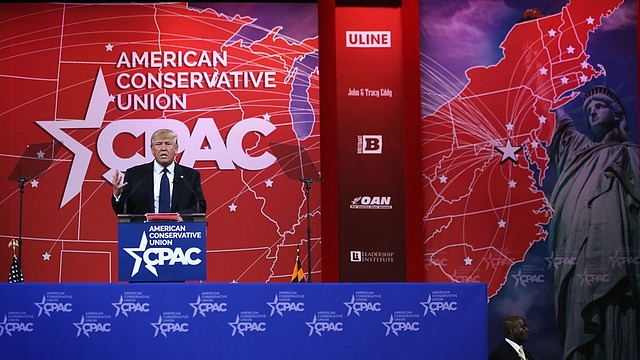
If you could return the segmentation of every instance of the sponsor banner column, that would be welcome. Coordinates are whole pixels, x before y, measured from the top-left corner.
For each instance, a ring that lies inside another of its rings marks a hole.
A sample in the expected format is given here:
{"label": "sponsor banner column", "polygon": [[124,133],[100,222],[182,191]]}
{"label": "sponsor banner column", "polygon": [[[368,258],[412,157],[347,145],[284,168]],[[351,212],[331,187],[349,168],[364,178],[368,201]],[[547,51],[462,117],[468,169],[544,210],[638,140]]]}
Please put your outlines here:
{"label": "sponsor banner column", "polygon": [[336,59],[337,125],[339,153],[339,235],[340,281],[405,281],[405,238],[403,156],[402,55],[401,8],[336,7]]}

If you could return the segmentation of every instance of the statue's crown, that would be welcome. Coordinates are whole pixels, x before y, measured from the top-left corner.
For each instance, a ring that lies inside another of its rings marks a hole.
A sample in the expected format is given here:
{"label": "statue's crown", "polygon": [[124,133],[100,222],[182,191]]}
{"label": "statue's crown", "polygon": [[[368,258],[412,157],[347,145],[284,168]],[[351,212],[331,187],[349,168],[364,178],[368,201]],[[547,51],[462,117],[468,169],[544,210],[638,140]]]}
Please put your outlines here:
{"label": "statue's crown", "polygon": [[606,86],[598,85],[587,91],[584,97],[584,102],[585,106],[593,97],[600,97],[604,96],[610,99],[611,103],[615,104],[623,113],[626,113],[624,106],[621,100],[615,92],[607,87]]}

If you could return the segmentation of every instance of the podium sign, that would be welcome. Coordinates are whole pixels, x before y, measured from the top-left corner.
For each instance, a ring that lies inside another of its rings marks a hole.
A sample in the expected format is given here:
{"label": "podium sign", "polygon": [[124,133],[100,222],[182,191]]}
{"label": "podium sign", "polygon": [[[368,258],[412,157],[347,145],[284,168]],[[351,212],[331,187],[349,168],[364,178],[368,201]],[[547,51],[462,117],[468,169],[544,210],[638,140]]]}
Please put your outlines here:
{"label": "podium sign", "polygon": [[167,281],[206,280],[206,222],[119,222],[118,227],[118,237],[119,241],[118,250],[118,280],[123,281]]}

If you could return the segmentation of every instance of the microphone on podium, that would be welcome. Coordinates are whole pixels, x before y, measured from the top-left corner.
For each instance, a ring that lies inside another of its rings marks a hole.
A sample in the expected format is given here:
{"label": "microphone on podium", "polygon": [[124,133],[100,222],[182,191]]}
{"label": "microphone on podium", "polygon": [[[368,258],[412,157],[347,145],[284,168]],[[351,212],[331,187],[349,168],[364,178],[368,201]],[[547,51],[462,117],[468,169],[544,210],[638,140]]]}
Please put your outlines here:
{"label": "microphone on podium", "polygon": [[[191,192],[194,197],[196,200],[196,213],[200,213],[200,202],[197,195],[193,189],[184,177],[184,175],[179,175],[179,177],[184,183]],[[175,177],[173,183],[176,184],[177,180],[176,181]]]}
{"label": "microphone on podium", "polygon": [[134,187],[128,195],[124,201],[124,205],[123,210],[124,214],[128,214],[127,209],[128,211],[128,201],[129,199],[137,189],[144,181],[145,180],[140,180]]}

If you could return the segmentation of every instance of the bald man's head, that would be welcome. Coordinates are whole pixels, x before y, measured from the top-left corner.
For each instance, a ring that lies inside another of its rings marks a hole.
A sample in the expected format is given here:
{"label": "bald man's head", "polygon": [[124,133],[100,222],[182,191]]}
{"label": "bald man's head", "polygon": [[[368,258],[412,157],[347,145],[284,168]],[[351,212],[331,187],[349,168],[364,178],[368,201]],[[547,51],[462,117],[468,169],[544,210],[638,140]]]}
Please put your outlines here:
{"label": "bald man's head", "polygon": [[526,322],[522,317],[518,316],[509,316],[504,319],[503,325],[503,329],[505,337],[506,338],[513,341],[518,344],[521,345],[528,340],[529,330],[527,326]]}

